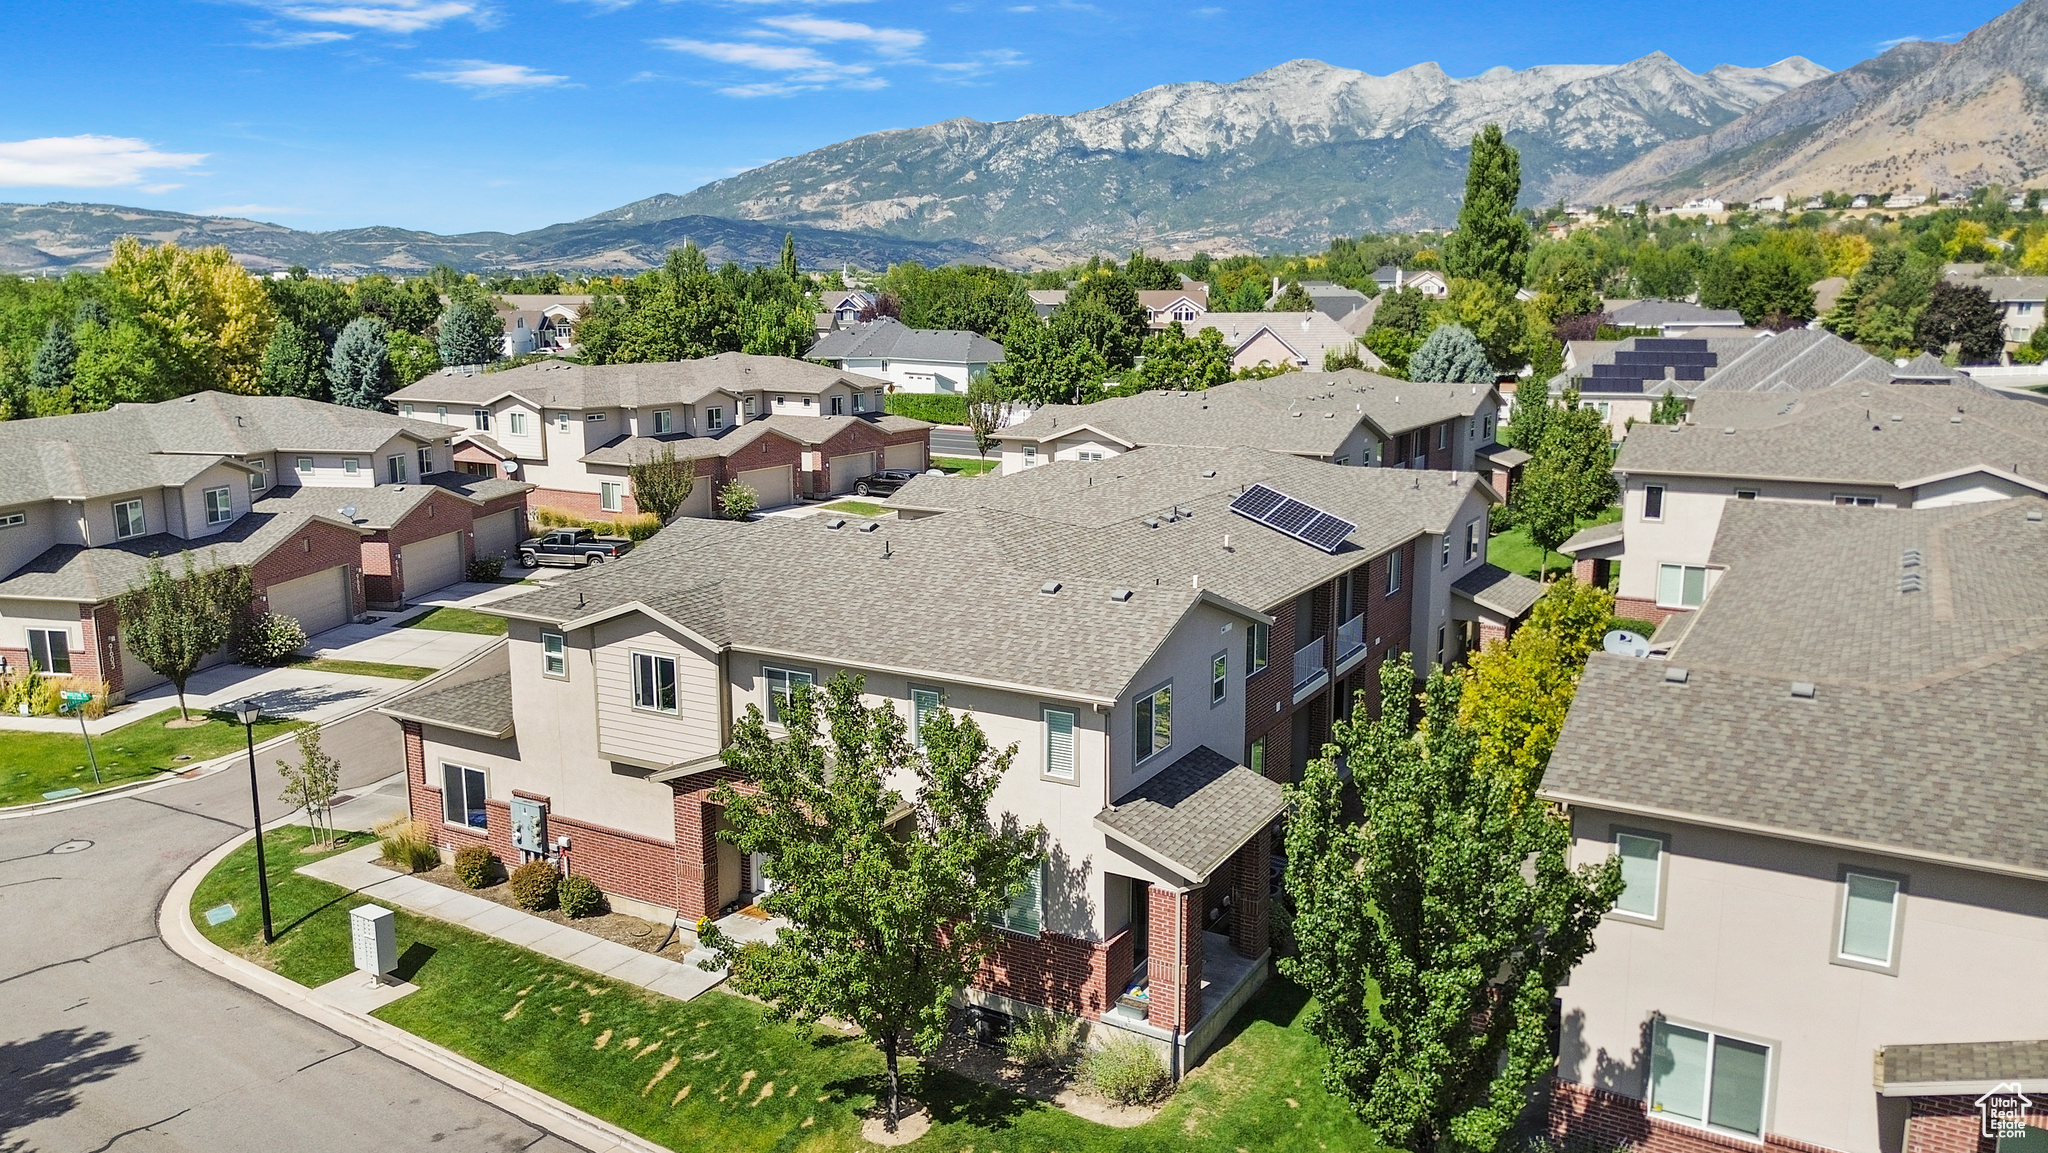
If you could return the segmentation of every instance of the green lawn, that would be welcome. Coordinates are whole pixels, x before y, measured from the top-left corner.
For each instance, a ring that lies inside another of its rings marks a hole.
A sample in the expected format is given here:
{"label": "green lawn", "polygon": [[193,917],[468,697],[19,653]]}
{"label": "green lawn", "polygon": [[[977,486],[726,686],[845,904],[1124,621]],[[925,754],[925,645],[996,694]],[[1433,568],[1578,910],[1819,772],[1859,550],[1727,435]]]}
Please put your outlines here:
{"label": "green lawn", "polygon": [[[451,925],[397,912],[400,975],[421,988],[375,1015],[672,1149],[808,1153],[868,1148],[858,1136],[860,1115],[874,1105],[883,1086],[881,1056],[864,1042],[817,1030],[771,1023],[757,1003],[715,991],[687,1003],[656,996]],[[1187,1080],[1157,1118],[1135,1129],[1112,1129],[941,1070],[913,1065],[909,1090],[933,1109],[933,1131],[909,1147],[921,1153],[969,1149],[1015,1153],[1230,1153],[1376,1149],[1368,1133],[1319,1083],[1319,1048],[1301,1025],[1306,1001],[1295,987],[1277,980],[1231,1022],[1227,1043]],[[297,829],[271,833],[268,844],[277,944],[257,946],[252,847],[237,849],[199,886],[191,911],[208,937],[309,986],[339,977],[350,969],[346,911],[365,900],[291,871],[309,858],[296,851],[310,836]],[[236,904],[237,917],[209,929],[202,914],[226,901]]]}
{"label": "green lawn", "polygon": [[[0,741],[0,806],[39,802],[45,793],[70,788],[91,792],[100,788],[151,778],[164,771],[176,771],[245,746],[244,729],[227,713],[214,713],[214,722],[192,729],[167,729],[164,724],[179,717],[175,708],[146,716],[92,739],[102,781],[96,785],[83,741],[77,733],[7,733]],[[254,728],[257,743],[299,726],[297,722],[264,718]],[[191,759],[176,760],[183,753]]]}
{"label": "green lawn", "polygon": [[866,517],[878,517],[887,511],[882,505],[857,499],[844,499],[822,506],[825,510]]}
{"label": "green lawn", "polygon": [[932,466],[954,475],[977,476],[994,471],[999,468],[1001,463],[999,458],[982,459],[958,457],[934,457],[931,462]]}
{"label": "green lawn", "polygon": [[300,658],[290,662],[291,667],[342,674],[409,680],[420,680],[438,671],[431,667],[329,658]]}
{"label": "green lawn", "polygon": [[395,627],[406,628],[417,628],[484,635],[504,635],[507,631],[506,619],[459,607],[447,606],[432,609],[402,621]]}
{"label": "green lawn", "polygon": [[[1488,542],[1487,561],[1500,567],[1539,580],[1539,560],[1541,552],[1529,536],[1526,528],[1518,527],[1492,535]],[[1619,521],[1622,514],[1619,506],[1613,506],[1592,518],[1580,520],[1577,529]],[[1548,554],[1547,564],[1551,574],[1569,568],[1570,558],[1553,552]]]}

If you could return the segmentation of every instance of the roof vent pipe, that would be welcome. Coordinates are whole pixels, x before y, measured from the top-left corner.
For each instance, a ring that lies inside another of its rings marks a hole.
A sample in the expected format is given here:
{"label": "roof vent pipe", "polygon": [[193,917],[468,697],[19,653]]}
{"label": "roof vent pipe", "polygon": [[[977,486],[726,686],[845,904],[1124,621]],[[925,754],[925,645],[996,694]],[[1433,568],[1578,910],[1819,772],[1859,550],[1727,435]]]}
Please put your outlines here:
{"label": "roof vent pipe", "polygon": [[1800,682],[1796,681],[1791,684],[1791,695],[1796,698],[1810,700],[1816,698],[1817,686],[1811,682]]}

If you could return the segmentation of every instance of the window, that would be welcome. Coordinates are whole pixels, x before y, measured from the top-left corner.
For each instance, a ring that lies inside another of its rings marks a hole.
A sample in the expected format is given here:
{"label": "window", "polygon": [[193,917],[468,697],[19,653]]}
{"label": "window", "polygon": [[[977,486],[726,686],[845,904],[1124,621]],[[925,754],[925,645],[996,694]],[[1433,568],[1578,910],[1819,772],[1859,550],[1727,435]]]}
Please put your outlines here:
{"label": "window", "polygon": [[585,417],[586,423],[600,423],[606,421],[606,414],[599,412],[588,413]]}
{"label": "window", "polygon": [[1212,706],[1227,700],[1228,676],[1227,653],[1217,653],[1211,659],[1211,698]]}
{"label": "window", "polygon": [[1445,663],[1447,634],[1447,626],[1441,625],[1437,628],[1435,648],[1435,664],[1440,665]]}
{"label": "window", "polygon": [[1678,1025],[1661,1019],[1655,1023],[1652,1049],[1650,1107],[1652,1113],[1754,1138],[1762,1135],[1772,1052],[1769,1046]]}
{"label": "window", "polygon": [[32,667],[45,673],[68,675],[71,671],[68,634],[66,630],[28,629],[27,634],[28,655]]}
{"label": "window", "polygon": [[1465,561],[1469,563],[1479,558],[1480,552],[1480,542],[1479,523],[1476,519],[1467,523],[1465,534]]}
{"label": "window", "polygon": [[557,431],[565,433],[569,430],[571,418],[569,412],[558,412],[556,419]]}
{"label": "window", "polygon": [[413,404],[409,403],[401,403],[399,406],[399,415],[406,417],[410,417],[414,415],[415,408]]}
{"label": "window", "polygon": [[0,529],[20,526],[25,524],[26,520],[25,510],[12,510],[0,514]]}
{"label": "window", "polygon": [[1483,419],[1483,429],[1485,438],[1490,442],[1493,436],[1493,426],[1494,418],[1492,414],[1487,414]]}
{"label": "window", "polygon": [[1877,497],[1873,495],[1849,494],[1834,494],[1833,503],[1838,506],[1869,507],[1875,507],[1878,502]]}
{"label": "window", "polygon": [[1645,520],[1661,520],[1662,516],[1665,490],[1663,485],[1649,485],[1644,488],[1643,516]]}
{"label": "window", "polygon": [[314,462],[312,457],[304,456],[296,458],[296,471],[301,474],[311,475],[314,471]]}
{"label": "window", "polygon": [[830,409],[831,415],[842,415],[843,411],[843,397],[838,395],[833,395],[830,399]]}
{"label": "window", "polygon": [[1046,731],[1046,753],[1045,776],[1071,781],[1075,775],[1075,749],[1074,742],[1075,714],[1070,711],[1046,708],[1042,710]]}
{"label": "window", "polygon": [[342,460],[344,474],[348,476],[356,476],[359,472],[360,466],[360,462],[358,458],[349,457]]}
{"label": "window", "polygon": [[652,415],[652,429],[655,435],[667,434],[673,431],[673,418],[671,410],[664,409],[655,411]]}
{"label": "window", "polygon": [[1450,425],[1446,422],[1437,426],[1437,439],[1436,448],[1440,450],[1448,447],[1448,440]]}
{"label": "window", "polygon": [[1836,959],[1863,967],[1888,968],[1894,964],[1898,905],[1902,886],[1899,878],[1845,870],[1843,877],[1843,889]]}
{"label": "window", "polygon": [[1037,462],[1037,450],[1036,446],[1028,445],[1023,448],[1023,458],[1025,467],[1033,467]]}
{"label": "window", "polygon": [[1694,608],[1703,602],[1706,583],[1706,571],[1704,567],[1672,564],[1660,564],[1657,601],[1660,606]]}
{"label": "window", "polygon": [[622,482],[612,481],[601,481],[600,486],[600,506],[602,511],[615,512],[622,510]]}
{"label": "window", "polygon": [[508,412],[508,430],[511,435],[520,436],[527,436],[527,414],[519,411]]}
{"label": "window", "polygon": [[809,686],[814,684],[814,675],[808,672],[763,666],[763,678],[766,683],[767,705],[767,719],[772,723],[780,723],[782,711],[790,702],[793,690],[798,686]]}
{"label": "window", "polygon": [[1098,450],[1079,450],[1076,455],[1076,460],[1087,462],[1098,462],[1104,460],[1104,454]]}
{"label": "window", "polygon": [[1133,725],[1134,747],[1134,761],[1141,762],[1170,747],[1171,705],[1172,686],[1170,682],[1137,699]]}
{"label": "window", "polygon": [[126,539],[143,535],[146,530],[146,526],[142,501],[138,499],[118,502],[113,505],[116,539]]}
{"label": "window", "polygon": [[443,790],[444,818],[448,823],[479,829],[487,829],[486,778],[482,770],[444,763],[444,786]]}
{"label": "window", "polygon": [[811,408],[813,401],[811,397],[806,396],[802,398],[801,405],[805,408]]}
{"label": "window", "polygon": [[1401,573],[1403,558],[1401,549],[1395,549],[1389,555],[1386,583],[1386,596],[1392,596],[1399,592],[1401,587]]}
{"label": "window", "polygon": [[856,392],[852,394],[852,398],[853,412],[858,414],[864,412],[865,399],[864,394]]}
{"label": "window", "polygon": [[995,924],[1002,929],[1030,936],[1037,936],[1041,930],[1043,915],[1043,880],[1044,862],[1034,865],[1028,872],[1005,910],[994,917]]}
{"label": "window", "polygon": [[445,424],[447,422],[448,408],[444,405],[439,405],[436,409],[437,422]]}
{"label": "window", "polygon": [[674,657],[632,652],[634,708],[669,713],[677,713],[677,662]]}
{"label": "window", "polygon": [[1265,765],[1268,737],[1262,736],[1255,739],[1248,748],[1247,766],[1260,776],[1265,776]]}
{"label": "window", "polygon": [[206,523],[210,525],[224,524],[233,519],[232,501],[230,489],[224,486],[203,490],[203,497]]}
{"label": "window", "polygon": [[724,409],[719,406],[711,406],[706,409],[706,428],[711,431],[717,431],[724,427]]}
{"label": "window", "polygon": [[474,428],[481,431],[489,431],[491,424],[491,414],[488,409],[478,408],[472,412]]}
{"label": "window", "polygon": [[1754,489],[1737,489],[1734,494],[1737,499],[1746,500],[1753,500],[1757,499],[1758,491]]}
{"label": "window", "polygon": [[934,688],[911,686],[910,695],[912,705],[911,736],[914,747],[924,748],[924,728],[928,717],[941,706],[941,692]]}
{"label": "window", "polygon": [[250,477],[250,488],[252,493],[265,491],[268,486],[267,461],[260,459],[254,459],[247,462],[254,470]]}
{"label": "window", "polygon": [[1270,626],[1264,623],[1254,622],[1247,628],[1247,678],[1264,670],[1268,664],[1270,633]]}
{"label": "window", "polygon": [[743,412],[746,419],[751,419],[755,416],[756,410],[756,400],[752,397],[747,397],[744,402]]}
{"label": "window", "polygon": [[564,634],[543,632],[541,636],[544,675],[552,677],[566,678],[566,655]]}
{"label": "window", "polygon": [[389,482],[395,484],[401,484],[407,481],[407,460],[404,454],[394,454],[388,458]]}
{"label": "window", "polygon": [[423,478],[433,473],[431,448],[422,445],[417,451],[418,465],[420,473]]}
{"label": "window", "polygon": [[1441,539],[1441,551],[1440,568],[1447,569],[1451,561],[1452,555],[1452,541],[1448,531]]}
{"label": "window", "polygon": [[1658,836],[1617,831],[1615,835],[1616,854],[1619,858],[1624,888],[1614,907],[1618,914],[1650,921],[1662,921],[1662,861],[1665,850],[1665,840]]}

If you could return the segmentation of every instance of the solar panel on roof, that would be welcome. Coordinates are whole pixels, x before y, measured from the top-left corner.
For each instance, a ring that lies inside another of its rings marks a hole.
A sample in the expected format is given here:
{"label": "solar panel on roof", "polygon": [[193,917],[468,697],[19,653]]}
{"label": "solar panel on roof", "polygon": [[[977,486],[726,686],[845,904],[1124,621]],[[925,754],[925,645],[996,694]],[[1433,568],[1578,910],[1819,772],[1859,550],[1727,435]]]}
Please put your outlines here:
{"label": "solar panel on roof", "polygon": [[1329,553],[1334,553],[1356,528],[1354,524],[1306,503],[1284,495],[1264,485],[1254,485],[1232,501],[1231,511]]}

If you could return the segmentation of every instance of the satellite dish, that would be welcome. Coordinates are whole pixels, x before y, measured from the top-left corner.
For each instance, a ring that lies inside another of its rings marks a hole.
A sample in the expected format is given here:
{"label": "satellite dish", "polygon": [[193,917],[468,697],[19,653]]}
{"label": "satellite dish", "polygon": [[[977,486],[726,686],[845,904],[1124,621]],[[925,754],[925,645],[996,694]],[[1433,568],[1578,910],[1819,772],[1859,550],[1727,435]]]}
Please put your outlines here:
{"label": "satellite dish", "polygon": [[516,475],[519,470],[519,465],[517,461],[507,460],[501,463],[503,470],[509,475]]}
{"label": "satellite dish", "polygon": [[352,505],[341,506],[339,510],[344,517],[352,521],[355,519],[358,511],[358,506]]}
{"label": "satellite dish", "polygon": [[1647,639],[1631,631],[1618,629],[1607,632],[1603,638],[1603,648],[1609,654],[1640,658],[1648,656],[1651,645]]}

